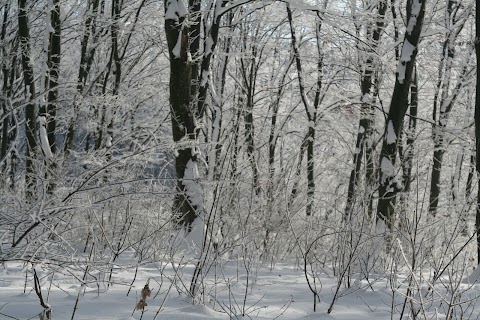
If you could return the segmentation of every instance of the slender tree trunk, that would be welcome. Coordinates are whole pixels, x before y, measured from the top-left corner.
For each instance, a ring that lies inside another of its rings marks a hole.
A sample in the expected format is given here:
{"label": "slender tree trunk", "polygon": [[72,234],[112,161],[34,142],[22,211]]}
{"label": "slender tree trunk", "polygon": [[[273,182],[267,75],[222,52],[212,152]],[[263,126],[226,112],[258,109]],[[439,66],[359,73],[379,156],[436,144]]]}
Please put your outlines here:
{"label": "slender tree trunk", "polygon": [[[418,86],[417,67],[415,64],[413,72],[413,76],[410,89],[410,102],[408,120],[408,127],[404,135],[401,135],[401,139],[399,142],[399,154],[401,162],[403,174],[402,177],[403,187],[403,191],[400,196],[400,201],[401,209],[399,223],[399,229],[407,231],[405,227],[408,227],[408,192],[410,192],[412,180],[414,146],[417,122],[418,104]],[[405,147],[403,144],[405,135],[406,137]]]}
{"label": "slender tree trunk", "polygon": [[417,70],[415,66],[410,91],[410,105],[409,109],[408,130],[406,134],[407,139],[406,144],[405,151],[405,155],[403,163],[403,175],[404,191],[408,193],[411,189],[412,175],[413,166],[414,146],[415,139],[417,123],[418,105],[418,83]]}
{"label": "slender tree trunk", "polygon": [[476,202],[472,197],[472,184],[474,180],[476,170],[475,163],[476,163],[475,158],[475,150],[471,150],[470,161],[466,184],[465,189],[465,195],[466,209],[461,216],[462,226],[462,234],[467,237],[468,233],[468,217],[470,216],[470,212],[472,204]]}
{"label": "slender tree trunk", "polygon": [[33,64],[30,58],[31,51],[30,40],[30,34],[28,18],[27,0],[18,0],[18,19],[20,42],[20,49],[22,61],[25,90],[25,94],[27,101],[25,108],[25,122],[26,144],[26,175],[25,179],[26,185],[26,198],[30,201],[36,199],[36,186],[37,180],[34,160],[35,158],[35,151],[37,144],[36,138],[35,103],[36,94],[33,71]]}
{"label": "slender tree trunk", "polygon": [[[292,47],[298,75],[299,88],[301,99],[305,109],[308,122],[308,128],[306,141],[307,163],[307,194],[306,215],[311,216],[314,211],[315,180],[314,167],[314,146],[316,131],[317,116],[318,108],[323,98],[321,94],[323,82],[322,74],[323,72],[323,55],[321,41],[321,30],[323,21],[321,15],[317,13],[316,22],[316,41],[318,57],[317,58],[317,78],[313,104],[309,99],[305,85],[303,70],[295,30],[293,23],[293,15],[288,1],[286,5],[288,19],[290,28]],[[328,1],[325,1],[323,5],[324,9],[327,7]]]}
{"label": "slender tree trunk", "polygon": [[61,24],[60,13],[61,9],[59,0],[52,0],[52,7],[46,10],[49,10],[50,24],[53,30],[48,30],[48,53],[47,62],[48,74],[46,75],[46,81],[45,88],[47,92],[47,103],[46,108],[42,106],[39,116],[42,128],[40,133],[42,136],[42,130],[46,131],[49,151],[44,152],[47,171],[46,175],[48,180],[47,191],[51,194],[55,187],[55,172],[57,167],[54,156],[56,152],[55,131],[56,133],[56,115],[58,95],[59,75],[61,52]]}
{"label": "slender tree trunk", "polygon": [[[73,115],[69,123],[64,144],[64,151],[67,155],[69,151],[73,147],[73,143],[75,138],[75,126],[77,121],[79,110],[78,110],[82,93],[95,55],[96,45],[99,35],[96,31],[95,25],[100,3],[100,0],[92,0],[90,3],[86,13],[87,17],[85,21],[83,37],[81,41],[80,58],[80,62],[78,74],[76,92],[73,103]],[[89,50],[89,41],[93,34],[93,44]],[[88,142],[85,150],[89,150]],[[87,136],[90,137],[90,132]]]}
{"label": "slender tree trunk", "polygon": [[[112,96],[114,97],[114,101],[116,101],[115,97],[118,96],[122,75],[122,63],[119,50],[119,46],[118,35],[119,25],[121,10],[121,5],[120,0],[113,0],[112,3],[112,13],[111,13],[113,21],[111,27],[111,44],[112,56],[114,68],[114,80],[112,92]],[[107,127],[107,139],[106,143],[107,153],[107,161],[110,161],[112,156],[113,132],[115,118],[117,110],[119,106],[114,103],[112,110],[111,118]]]}
{"label": "slender tree trunk", "polygon": [[51,14],[51,24],[53,31],[50,36],[49,68],[49,81],[48,104],[47,108],[48,116],[47,126],[48,138],[51,150],[55,155],[56,149],[55,137],[56,125],[56,115],[58,96],[59,77],[61,53],[61,22],[60,15],[61,9],[60,4],[60,0],[53,0],[53,6]]}
{"label": "slender tree trunk", "polygon": [[281,78],[278,84],[278,89],[275,97],[273,102],[271,106],[272,111],[270,127],[269,142],[269,153],[268,162],[269,164],[268,169],[269,174],[267,192],[267,198],[269,202],[269,207],[271,208],[273,204],[274,200],[274,192],[275,184],[274,180],[275,174],[275,164],[276,156],[275,158],[278,136],[277,120],[280,106],[281,99],[284,93],[285,83],[288,73],[290,69],[292,60],[291,61],[282,73]]}
{"label": "slender tree trunk", "polygon": [[[439,70],[438,77],[434,99],[433,118],[434,122],[433,129],[434,148],[433,163],[430,182],[429,213],[435,217],[437,213],[441,187],[440,183],[441,173],[445,151],[445,132],[450,112],[454,104],[454,100],[458,94],[454,92],[453,96],[449,94],[451,80],[452,82],[453,62],[455,55],[455,42],[465,23],[466,18],[469,14],[469,10],[465,10],[464,15],[457,19],[459,11],[456,7],[458,5],[456,1],[452,0],[448,0],[446,8],[446,13],[445,17],[446,29],[451,31],[447,32],[443,47],[443,55],[439,65]],[[463,81],[457,83],[457,91],[463,85]],[[437,114],[439,108],[438,121]],[[461,18],[464,19],[462,24]]]}
{"label": "slender tree trunk", "polygon": [[246,97],[242,97],[240,101],[244,102],[242,108],[244,120],[244,130],[247,155],[252,170],[253,180],[253,187],[257,196],[260,195],[261,191],[255,146],[255,130],[253,113],[254,105],[254,99],[256,92],[256,84],[258,68],[257,63],[259,56],[258,44],[254,41],[250,44],[248,41],[248,34],[253,32],[253,40],[258,38],[259,29],[257,28],[254,30],[249,29],[248,23],[244,23],[242,30],[242,56],[240,60],[240,71],[243,82],[243,88],[242,93]]}
{"label": "slender tree trunk", "polygon": [[[362,160],[364,156],[367,162],[372,160],[371,156],[373,153],[372,134],[374,119],[374,100],[371,90],[373,82],[374,73],[377,51],[382,32],[383,32],[385,15],[388,7],[386,0],[382,0],[378,2],[378,11],[376,17],[375,28],[373,33],[371,33],[371,46],[368,46],[367,53],[367,58],[364,64],[364,68],[361,79],[362,109],[362,114],[360,119],[355,151],[353,161],[353,168],[350,175],[345,212],[345,217],[350,217],[356,194],[356,189],[360,179]],[[373,183],[367,178],[366,184],[369,185]],[[368,190],[374,189],[372,188],[365,188]],[[370,195],[366,195],[370,199]]]}
{"label": "slender tree trunk", "polygon": [[191,13],[190,22],[188,27],[189,29],[189,42],[190,40],[189,48],[192,59],[191,68],[191,78],[192,78],[190,91],[191,93],[191,98],[194,99],[198,94],[200,68],[199,67],[199,59],[201,54],[200,50],[201,40],[201,31],[202,21],[201,4],[201,0],[189,0],[189,13]]}
{"label": "slender tree trunk", "polygon": [[[475,48],[476,52],[477,66],[477,70],[476,87],[477,87],[475,99],[475,127],[476,149],[476,166],[477,180],[480,176],[480,63],[477,62],[480,61],[480,7],[477,2],[476,9],[476,24],[475,22],[476,29]],[[477,263],[480,263],[480,196],[480,183],[478,183],[477,201],[476,212],[476,218],[475,223],[477,234]]]}
{"label": "slender tree trunk", "polygon": [[[8,150],[9,140],[9,120],[10,118],[8,105],[9,101],[9,73],[10,75],[8,63],[10,59],[8,58],[7,45],[5,41],[7,30],[10,7],[8,1],[3,10],[3,16],[0,39],[1,43],[5,43],[2,47],[2,70],[3,80],[2,89],[1,110],[3,119],[2,124],[0,155],[0,163],[4,173],[6,170],[6,158]],[[9,67],[14,68],[14,65]]]}

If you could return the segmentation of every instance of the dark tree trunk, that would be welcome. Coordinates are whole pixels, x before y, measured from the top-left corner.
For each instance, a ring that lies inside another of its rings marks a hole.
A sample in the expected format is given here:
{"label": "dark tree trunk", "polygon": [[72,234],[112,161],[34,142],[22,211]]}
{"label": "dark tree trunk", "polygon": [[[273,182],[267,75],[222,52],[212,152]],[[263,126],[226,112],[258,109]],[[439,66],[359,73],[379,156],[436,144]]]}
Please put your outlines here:
{"label": "dark tree trunk", "polygon": [[60,0],[53,0],[53,7],[51,13],[51,24],[53,31],[50,36],[49,57],[49,84],[47,112],[48,114],[47,128],[48,138],[51,150],[55,155],[56,149],[55,137],[56,125],[56,114],[58,99],[59,74],[61,54],[61,23],[60,14],[61,10],[60,5]]}
{"label": "dark tree trunk", "polygon": [[[307,194],[306,215],[311,216],[314,211],[313,206],[314,202],[315,188],[314,159],[314,145],[315,139],[318,108],[323,98],[321,94],[323,82],[322,74],[323,72],[323,54],[320,36],[323,21],[321,15],[317,13],[316,22],[316,41],[318,57],[317,58],[317,76],[316,87],[314,93],[314,99],[313,103],[309,101],[307,94],[307,90],[305,86],[303,70],[295,30],[293,23],[293,13],[288,2],[286,6],[287,12],[287,16],[290,28],[292,47],[298,75],[299,88],[301,99],[305,109],[308,122],[308,128],[306,141],[307,163]],[[324,9],[326,9],[327,3],[325,0],[324,5]]]}
{"label": "dark tree trunk", "polygon": [[[112,0],[112,11],[111,13],[113,21],[111,27],[111,42],[112,58],[112,62],[114,66],[114,82],[112,92],[113,97],[116,97],[118,94],[122,76],[122,63],[119,51],[118,36],[119,25],[121,10],[121,5],[120,0]],[[117,105],[113,105],[111,118],[107,127],[107,139],[106,143],[107,153],[107,161],[110,161],[112,156],[112,150],[111,150],[113,142],[113,132],[115,117],[118,106]]]}
{"label": "dark tree trunk", "polygon": [[407,138],[405,150],[404,154],[403,167],[403,175],[404,191],[408,193],[411,189],[412,175],[413,164],[414,146],[417,125],[418,103],[418,83],[417,70],[415,66],[412,82],[410,90],[410,105],[409,109],[408,130],[406,134]]}
{"label": "dark tree trunk", "polygon": [[275,172],[275,158],[278,136],[277,120],[280,106],[280,102],[284,92],[286,79],[291,66],[292,59],[288,65],[283,72],[279,83],[275,98],[271,106],[272,111],[270,127],[269,142],[269,153],[268,161],[269,165],[268,167],[269,177],[267,191],[267,196],[269,203],[269,207],[273,206],[274,198],[274,192],[275,184],[274,180]]}
{"label": "dark tree trunk", "polygon": [[[441,189],[440,181],[444,155],[446,150],[445,141],[445,132],[450,112],[453,106],[459,90],[463,85],[463,79],[467,69],[464,67],[463,75],[460,81],[458,82],[453,95],[449,94],[453,70],[453,61],[455,57],[455,42],[459,34],[464,27],[467,15],[465,13],[458,18],[459,11],[457,7],[457,2],[452,0],[448,0],[446,8],[446,13],[445,17],[446,29],[450,30],[445,36],[443,47],[443,53],[439,67],[439,71],[434,99],[433,118],[433,132],[434,146],[433,163],[430,183],[429,212],[432,216],[436,216]],[[463,23],[459,20],[463,19]],[[437,111],[439,114],[437,118]]]}
{"label": "dark tree trunk", "polygon": [[243,82],[243,89],[241,93],[245,96],[240,99],[245,104],[241,106],[243,112],[244,120],[244,130],[247,155],[252,170],[253,180],[253,187],[257,196],[261,193],[261,188],[259,178],[259,172],[257,163],[257,159],[255,151],[255,130],[253,113],[254,105],[254,98],[256,94],[256,84],[258,68],[258,63],[261,59],[260,58],[261,50],[259,50],[258,45],[255,40],[250,44],[247,39],[249,33],[253,33],[253,38],[256,39],[258,38],[259,29],[251,30],[247,22],[242,25],[242,42],[241,46],[242,50],[242,56],[240,60],[240,72]]}
{"label": "dark tree trunk", "polygon": [[[165,21],[165,28],[169,51],[170,63],[170,80],[169,84],[170,92],[170,107],[173,139],[177,146],[177,154],[175,158],[175,165],[177,180],[176,195],[174,200],[173,209],[178,224],[183,225],[189,230],[191,225],[198,215],[197,211],[198,207],[193,204],[188,194],[189,190],[184,182],[184,177],[192,172],[185,172],[197,166],[197,154],[194,145],[196,140],[195,133],[195,113],[190,104],[191,100],[192,63],[189,57],[189,37],[188,30],[183,28],[183,23],[186,17],[186,13],[178,12],[175,19],[167,17]],[[167,8],[172,3],[165,1],[165,11],[182,5],[173,0],[173,8]],[[194,178],[190,176],[186,178]]]}
{"label": "dark tree trunk", "polygon": [[[3,19],[2,23],[0,39],[1,43],[5,43],[2,47],[2,71],[3,79],[2,90],[1,109],[3,120],[2,122],[0,156],[0,163],[2,166],[3,172],[5,172],[6,166],[6,158],[8,150],[9,140],[9,121],[10,117],[9,113],[10,111],[8,107],[8,100],[10,95],[9,82],[9,76],[10,72],[8,63],[10,59],[8,57],[9,53],[7,51],[5,41],[7,30],[9,16],[10,6],[8,2],[3,9]],[[15,66],[10,66],[12,69]]]}
{"label": "dark tree trunk", "polygon": [[[40,125],[45,125],[48,142],[49,152],[52,156],[56,153],[55,131],[56,133],[56,115],[58,96],[59,74],[61,54],[61,23],[60,14],[61,10],[60,5],[60,0],[53,0],[53,7],[46,10],[50,10],[50,23],[53,29],[52,31],[48,30],[49,34],[48,57],[47,61],[48,73],[46,76],[46,81],[45,88],[48,92],[47,95],[47,106],[42,106],[39,115],[45,119],[45,123]],[[47,190],[51,194],[55,188],[55,180],[56,163],[54,157],[46,157],[47,172],[46,177],[48,181]]]}
{"label": "dark tree trunk", "polygon": [[379,164],[380,164],[379,183],[379,200],[377,208],[377,219],[382,219],[390,230],[394,223],[394,210],[396,202],[396,195],[403,188],[396,177],[395,166],[397,155],[397,148],[398,138],[401,134],[404,119],[408,106],[408,98],[414,65],[424,17],[426,0],[409,0],[407,4],[407,29],[402,49],[402,54],[399,63],[396,75],[396,80],[389,111],[386,122]]}
{"label": "dark tree trunk", "polygon": [[20,49],[22,61],[25,90],[25,94],[27,101],[25,108],[25,122],[26,144],[26,176],[25,180],[26,184],[26,198],[30,201],[36,199],[36,186],[37,180],[34,163],[35,155],[35,151],[37,144],[36,138],[35,117],[35,106],[34,102],[36,97],[33,69],[33,64],[30,58],[31,49],[30,42],[30,34],[28,18],[27,0],[18,0],[18,19],[20,43]]}

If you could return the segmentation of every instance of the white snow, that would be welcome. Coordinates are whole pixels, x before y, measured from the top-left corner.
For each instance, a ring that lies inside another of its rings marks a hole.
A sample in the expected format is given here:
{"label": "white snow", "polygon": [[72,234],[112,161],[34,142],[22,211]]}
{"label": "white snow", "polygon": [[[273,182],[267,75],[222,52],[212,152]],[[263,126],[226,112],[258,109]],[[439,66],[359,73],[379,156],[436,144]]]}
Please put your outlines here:
{"label": "white snow", "polygon": [[[303,271],[294,265],[293,261],[286,263],[278,263],[271,269],[253,264],[255,273],[247,274],[243,261],[229,261],[219,260],[211,266],[211,276],[206,283],[207,295],[204,304],[192,305],[187,294],[189,281],[182,278],[184,272],[191,272],[195,266],[191,263],[183,264],[165,261],[140,265],[131,292],[127,297],[128,288],[134,277],[134,268],[125,268],[129,261],[123,260],[120,267],[114,269],[113,278],[115,284],[107,288],[103,283],[99,288],[94,281],[88,281],[82,287],[78,281],[82,276],[81,272],[74,272],[75,276],[58,272],[52,273],[43,272],[41,266],[36,268],[41,280],[42,292],[46,298],[49,286],[48,302],[52,307],[53,319],[70,319],[80,289],[79,301],[74,319],[79,320],[150,320],[154,319],[183,320],[249,319],[266,320],[278,319],[291,320],[346,320],[397,319],[405,300],[406,274],[397,274],[393,277],[371,274],[369,280],[353,279],[350,289],[342,286],[331,314],[326,313],[334,297],[337,280],[332,273],[321,271],[317,280],[320,284],[317,312],[313,312],[312,295],[308,288]],[[25,271],[21,263],[8,263],[0,272],[0,319],[37,319],[42,310],[32,286],[31,275],[28,271],[27,293],[23,294]],[[448,298],[445,287],[438,283],[433,294],[415,299],[413,305],[417,307],[421,299],[425,299],[423,307],[428,319],[444,319],[444,309],[438,296],[444,295]],[[147,280],[152,293],[146,300],[147,306],[144,311],[134,309]],[[462,295],[463,301],[467,301],[480,291],[479,287],[475,285]],[[471,276],[466,277],[463,283],[473,284],[478,283],[478,271],[474,271]],[[472,320],[477,317],[480,310],[471,304]],[[90,275],[101,276],[101,272],[93,270]],[[385,230],[384,223],[380,221],[378,230]],[[391,304],[397,306],[392,316]],[[217,283],[217,289],[213,290],[212,283]],[[410,303],[405,310],[408,316]]]}
{"label": "white snow", "polygon": [[394,123],[390,120],[388,123],[387,127],[387,131],[385,139],[386,139],[387,144],[395,144],[397,140],[397,136],[396,136],[393,124]]}
{"label": "white snow", "polygon": [[202,76],[201,78],[200,85],[201,87],[205,87],[208,82],[209,78],[209,72],[204,72],[206,71],[202,72]]}
{"label": "white snow", "polygon": [[359,129],[358,133],[359,132],[361,134],[363,134],[365,132],[365,128],[362,126],[360,126]]}
{"label": "white snow", "polygon": [[106,147],[109,148],[112,146],[112,140],[113,140],[111,136],[109,135],[107,135],[106,140]]}
{"label": "white snow", "polygon": [[208,36],[205,42],[205,55],[211,54],[213,52],[214,44],[215,46],[213,39],[211,35],[208,35]]}
{"label": "white snow", "polygon": [[371,98],[370,94],[366,93],[368,94],[364,94],[362,97],[362,100],[361,101],[365,103],[369,103],[371,102]]}
{"label": "white snow", "polygon": [[406,65],[411,60],[413,53],[416,48],[413,44],[412,44],[406,39],[405,38],[404,43],[402,49],[401,56],[399,60],[397,68],[397,72],[398,76],[397,75],[398,82],[402,84],[405,79]]}
{"label": "white snow", "polygon": [[391,161],[388,157],[384,156],[383,156],[381,161],[381,165],[380,165],[382,176],[381,175],[382,183],[384,183],[385,182],[387,178],[394,177],[395,175],[395,169]]}
{"label": "white snow", "polygon": [[188,160],[185,170],[184,175],[182,182],[185,187],[185,191],[187,198],[192,206],[194,206],[197,211],[200,212],[203,210],[203,194],[202,190],[197,181],[199,177],[198,169],[196,161]]}
{"label": "white snow", "polygon": [[47,131],[46,126],[46,117],[44,116],[40,116],[38,117],[39,127],[39,133],[42,151],[46,159],[50,159],[54,156],[53,155],[51,151],[48,139]]}
{"label": "white snow", "polygon": [[172,53],[175,58],[178,59],[181,57],[181,52],[182,38],[182,34],[183,30],[180,32],[179,33],[178,38],[176,44],[172,50]]}
{"label": "white snow", "polygon": [[424,0],[413,0],[412,3],[411,14],[408,23],[406,31],[409,34],[411,34],[417,23],[418,17],[419,16],[422,4],[422,1],[426,1]]}
{"label": "white snow", "polygon": [[166,6],[165,19],[168,20],[173,20],[179,23],[179,19],[184,17],[186,16],[188,12],[184,3],[183,0],[166,0],[167,2]]}

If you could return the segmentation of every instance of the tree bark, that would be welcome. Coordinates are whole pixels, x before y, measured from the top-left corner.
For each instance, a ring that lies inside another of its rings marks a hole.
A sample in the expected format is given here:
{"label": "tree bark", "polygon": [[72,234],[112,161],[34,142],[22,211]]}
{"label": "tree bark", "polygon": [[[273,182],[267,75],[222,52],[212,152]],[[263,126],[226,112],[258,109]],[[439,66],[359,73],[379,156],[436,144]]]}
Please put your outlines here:
{"label": "tree bark", "polygon": [[383,220],[389,230],[393,227],[395,217],[394,212],[396,201],[396,195],[402,188],[401,184],[397,179],[395,166],[397,155],[397,145],[402,129],[404,119],[408,106],[408,97],[416,55],[424,18],[426,0],[409,0],[407,4],[407,28],[402,48],[402,52],[397,70],[394,91],[392,97],[389,111],[386,122],[380,158],[379,187],[379,200],[377,208],[377,220]]}
{"label": "tree bark", "polygon": [[60,4],[60,0],[53,0],[53,7],[51,13],[51,25],[54,31],[50,34],[49,71],[49,88],[47,100],[48,102],[47,109],[48,115],[47,128],[48,138],[51,150],[55,155],[56,149],[55,137],[56,125],[56,115],[58,96],[59,75],[61,55],[61,22],[60,15],[61,9]]}
{"label": "tree bark", "polygon": [[189,57],[189,38],[188,29],[184,28],[184,23],[187,14],[187,10],[179,0],[172,0],[170,1],[165,1],[165,12],[167,12],[165,20],[165,31],[168,44],[170,61],[170,80],[169,84],[170,92],[170,107],[173,139],[176,144],[176,149],[175,166],[177,179],[176,194],[173,206],[173,211],[176,217],[177,224],[185,226],[189,231],[193,222],[199,213],[196,211],[200,208],[198,203],[193,201],[191,197],[195,196],[192,191],[188,190],[189,181],[184,181],[184,178],[192,179],[195,178],[192,171],[196,170],[197,162],[197,152],[195,146],[196,139],[195,132],[195,113],[190,104],[191,100],[192,63]]}
{"label": "tree bark", "polygon": [[[72,148],[75,137],[75,126],[77,121],[79,104],[79,100],[83,92],[86,81],[88,77],[95,53],[96,49],[96,43],[98,39],[98,34],[96,31],[96,20],[100,4],[100,0],[89,1],[89,6],[86,12],[87,18],[85,19],[84,30],[81,42],[80,57],[80,63],[78,73],[76,92],[73,103],[73,115],[69,123],[64,144],[64,151],[67,155]],[[93,45],[89,49],[89,43],[91,35],[93,35]],[[87,143],[86,150],[89,150],[89,137]],[[90,136],[89,132],[88,137]]]}
{"label": "tree bark", "polygon": [[30,34],[28,18],[27,0],[18,0],[18,19],[20,42],[20,49],[22,61],[25,90],[25,94],[27,102],[25,108],[25,123],[26,145],[26,175],[25,179],[26,185],[26,197],[29,202],[36,198],[36,186],[37,180],[34,162],[36,145],[37,147],[35,120],[35,102],[36,95],[33,71],[33,63],[30,57],[31,52],[30,39]]}
{"label": "tree bark", "polygon": [[[476,149],[476,166],[477,180],[480,176],[480,63],[477,62],[480,61],[480,7],[477,2],[476,9],[476,23],[475,21],[476,30],[475,47],[477,63],[476,91],[475,102],[475,127]],[[477,233],[477,263],[480,264],[480,197],[480,183],[478,183],[476,215],[475,225]]]}
{"label": "tree bark", "polygon": [[[448,0],[445,17],[446,27],[449,31],[446,35],[443,46],[443,55],[439,67],[439,71],[436,89],[434,99],[433,118],[434,122],[433,129],[434,148],[433,163],[430,182],[429,213],[435,217],[437,212],[441,188],[440,184],[441,172],[445,151],[445,132],[450,112],[452,109],[459,90],[463,85],[463,75],[458,83],[452,96],[449,93],[453,70],[453,61],[455,57],[455,42],[459,34],[464,26],[470,10],[468,9],[463,12],[463,16],[457,17],[459,12],[456,1]],[[468,69],[464,68],[464,74]],[[439,113],[437,121],[437,111]]]}
{"label": "tree bark", "polygon": [[[2,47],[2,70],[3,78],[2,89],[1,110],[3,119],[2,124],[0,155],[0,163],[4,173],[6,170],[6,158],[8,150],[8,146],[10,142],[9,135],[9,120],[10,118],[9,113],[8,102],[10,95],[9,82],[9,78],[10,70],[8,64],[9,60],[7,49],[7,45],[5,44],[10,8],[9,2],[7,3],[3,9],[3,16],[0,39],[1,43],[5,43]],[[15,68],[12,65],[11,68]]]}
{"label": "tree bark", "polygon": [[[293,23],[293,15],[288,1],[286,5],[287,12],[287,16],[290,28],[292,47],[298,75],[299,88],[301,99],[305,109],[308,122],[308,127],[306,140],[307,164],[307,193],[306,216],[312,216],[314,209],[313,207],[314,203],[315,187],[314,160],[315,156],[314,151],[314,145],[315,139],[318,108],[323,98],[321,94],[323,82],[322,74],[323,70],[323,55],[320,34],[323,21],[321,15],[317,13],[316,22],[316,41],[318,57],[317,58],[317,76],[316,87],[314,93],[314,99],[313,104],[309,99],[305,85],[303,71],[295,29]],[[325,10],[328,2],[324,1],[324,8]]]}
{"label": "tree bark", "polygon": [[[378,46],[383,32],[385,15],[388,7],[386,0],[381,0],[378,4],[378,8],[374,32],[371,33],[371,46],[368,46],[367,53],[368,57],[365,61],[360,83],[362,98],[362,112],[358,130],[354,156],[353,161],[353,168],[350,175],[345,212],[345,217],[348,218],[351,214],[356,195],[356,191],[360,178],[362,158],[366,158],[368,168],[368,163],[372,162],[373,146],[372,139],[374,119],[374,109],[372,93],[372,89],[376,57]],[[374,174],[368,174],[365,182],[367,186],[366,190],[373,190],[373,188],[367,188],[374,182],[370,180]],[[368,208],[371,208],[371,200],[369,200]],[[371,199],[369,193],[366,198]]]}

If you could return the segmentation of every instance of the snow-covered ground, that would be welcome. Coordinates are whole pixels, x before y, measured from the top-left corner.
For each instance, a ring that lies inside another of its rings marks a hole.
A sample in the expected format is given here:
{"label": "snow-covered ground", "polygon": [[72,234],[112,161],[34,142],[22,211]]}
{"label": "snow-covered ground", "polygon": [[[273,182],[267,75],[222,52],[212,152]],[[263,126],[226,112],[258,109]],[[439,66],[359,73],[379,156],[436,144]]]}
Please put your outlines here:
{"label": "snow-covered ground", "polygon": [[[42,293],[52,307],[54,319],[71,319],[75,304],[79,295],[75,319],[113,319],[117,320],[152,319],[186,320],[193,319],[399,319],[405,300],[406,276],[398,275],[394,282],[400,290],[392,290],[391,283],[386,277],[352,282],[350,289],[342,285],[331,313],[327,312],[336,291],[336,277],[321,272],[316,280],[320,300],[317,304],[317,311],[313,312],[313,296],[309,289],[303,272],[292,262],[279,263],[272,267],[250,266],[247,273],[242,260],[218,263],[212,266],[202,288],[204,294],[201,303],[193,304],[187,295],[189,274],[192,274],[194,266],[190,264],[184,265],[175,272],[170,263],[145,264],[139,267],[131,292],[127,297],[128,288],[135,275],[135,268],[116,268],[109,287],[102,281],[97,283],[96,278],[108,279],[108,270],[104,273],[92,270],[87,277],[86,286],[82,287],[79,280],[84,278],[81,273],[69,275],[68,268],[61,273],[42,272],[42,266],[36,267],[42,287]],[[33,286],[33,278],[30,264],[27,270],[21,263],[9,262],[0,269],[0,319],[38,319],[42,308]],[[422,297],[413,293],[412,305],[418,310],[420,319],[444,319],[448,309],[450,295],[445,288],[446,281],[441,281],[430,293],[426,287],[421,288]],[[470,285],[465,280],[459,284],[458,292],[469,289],[456,297],[453,318],[476,319],[480,313],[480,307],[476,308],[476,298],[480,293],[480,285]],[[153,292],[147,299],[147,306],[144,311],[134,310],[144,286],[148,281]],[[410,319],[410,300],[407,300],[404,319]]]}

